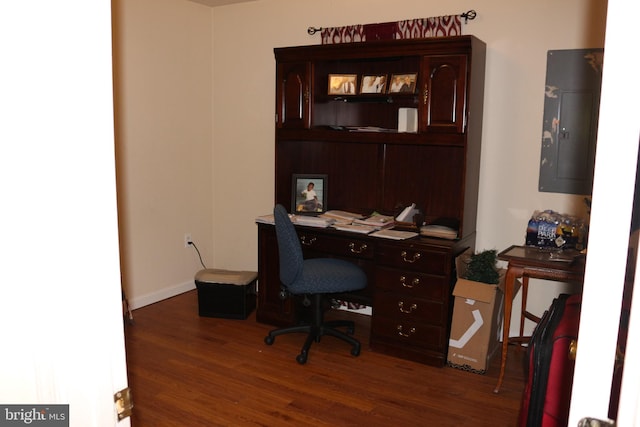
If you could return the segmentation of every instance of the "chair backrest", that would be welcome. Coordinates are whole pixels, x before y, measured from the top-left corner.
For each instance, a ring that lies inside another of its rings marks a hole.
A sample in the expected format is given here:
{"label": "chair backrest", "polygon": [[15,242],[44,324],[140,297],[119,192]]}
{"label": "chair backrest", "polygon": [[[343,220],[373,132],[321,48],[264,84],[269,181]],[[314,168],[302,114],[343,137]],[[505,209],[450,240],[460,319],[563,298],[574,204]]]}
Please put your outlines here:
{"label": "chair backrest", "polygon": [[280,274],[280,280],[286,287],[295,282],[301,273],[303,266],[303,257],[302,250],[299,239],[294,226],[291,221],[286,210],[283,205],[277,204],[274,209],[275,224],[278,246]]}

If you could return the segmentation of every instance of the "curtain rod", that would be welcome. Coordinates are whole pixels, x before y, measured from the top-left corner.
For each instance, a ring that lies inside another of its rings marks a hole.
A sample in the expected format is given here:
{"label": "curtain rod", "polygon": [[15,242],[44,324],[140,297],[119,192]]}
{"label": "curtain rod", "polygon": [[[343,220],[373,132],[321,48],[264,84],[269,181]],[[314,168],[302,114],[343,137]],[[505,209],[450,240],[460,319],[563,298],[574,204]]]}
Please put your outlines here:
{"label": "curtain rod", "polygon": [[[465,19],[465,24],[466,24],[468,20],[473,20],[476,18],[477,14],[475,10],[470,10],[468,11],[460,14],[459,16]],[[307,31],[309,35],[314,35],[317,31],[322,31],[322,27],[318,28],[314,27],[309,27]]]}

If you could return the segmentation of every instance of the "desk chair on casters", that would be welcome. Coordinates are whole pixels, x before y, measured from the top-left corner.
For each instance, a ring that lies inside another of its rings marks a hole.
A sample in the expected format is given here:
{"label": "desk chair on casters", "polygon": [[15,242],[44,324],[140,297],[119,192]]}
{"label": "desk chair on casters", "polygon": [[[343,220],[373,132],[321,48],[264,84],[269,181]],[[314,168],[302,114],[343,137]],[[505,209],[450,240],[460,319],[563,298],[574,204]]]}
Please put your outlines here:
{"label": "desk chair on casters", "polygon": [[[285,209],[282,205],[277,205],[274,209],[275,224],[279,253],[280,279],[287,292],[294,295],[307,295],[311,296],[313,308],[313,319],[311,324],[307,324],[273,330],[264,338],[265,344],[272,345],[276,336],[289,333],[300,332],[307,333],[307,337],[300,353],[296,358],[297,362],[301,364],[306,363],[310,347],[313,342],[319,342],[322,335],[330,335],[352,344],[351,354],[357,357],[360,353],[360,342],[351,336],[354,331],[354,323],[350,321],[324,321],[323,298],[330,294],[359,290],[366,286],[366,275],[359,267],[350,262],[338,259],[324,258],[303,259],[302,248],[294,226],[291,222]],[[347,327],[347,333],[340,331],[335,327]]]}

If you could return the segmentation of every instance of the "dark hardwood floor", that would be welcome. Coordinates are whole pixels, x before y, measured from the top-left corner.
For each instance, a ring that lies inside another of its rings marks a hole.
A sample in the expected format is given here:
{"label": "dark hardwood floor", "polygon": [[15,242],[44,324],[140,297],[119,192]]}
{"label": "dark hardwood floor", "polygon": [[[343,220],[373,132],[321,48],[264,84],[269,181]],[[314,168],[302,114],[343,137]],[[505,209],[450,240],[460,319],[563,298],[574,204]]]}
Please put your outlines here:
{"label": "dark hardwood floor", "polygon": [[516,426],[524,378],[523,361],[525,352],[510,346],[505,380],[499,394],[493,393],[499,370],[499,356],[495,357],[486,375],[479,375],[447,367],[437,368],[375,353],[368,349],[369,317],[357,314],[332,311],[331,317],[353,317],[357,322],[355,335],[363,344],[361,356],[351,357],[348,344],[329,336],[312,346],[307,364],[301,366],[294,360],[305,338],[300,334],[278,336],[272,346],[265,345],[263,339],[272,326],[256,323],[254,313],[246,321],[198,317],[196,290],[134,311],[132,324],[125,329],[129,382],[134,402],[132,421],[133,427],[194,426],[449,426]]}

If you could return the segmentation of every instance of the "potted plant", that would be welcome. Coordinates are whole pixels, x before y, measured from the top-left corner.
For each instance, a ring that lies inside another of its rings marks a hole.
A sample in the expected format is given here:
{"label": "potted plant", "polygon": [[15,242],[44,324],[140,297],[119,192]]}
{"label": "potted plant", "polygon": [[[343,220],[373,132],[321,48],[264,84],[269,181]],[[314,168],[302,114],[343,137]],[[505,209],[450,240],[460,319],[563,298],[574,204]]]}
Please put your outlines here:
{"label": "potted plant", "polygon": [[472,254],[469,259],[466,272],[463,277],[468,280],[490,284],[498,284],[500,279],[497,267],[497,251],[494,249],[490,250],[486,250]]}

